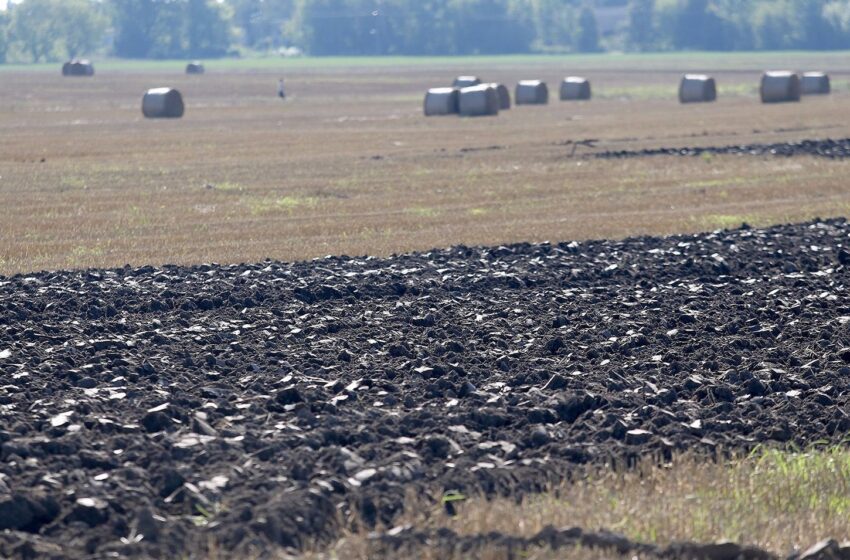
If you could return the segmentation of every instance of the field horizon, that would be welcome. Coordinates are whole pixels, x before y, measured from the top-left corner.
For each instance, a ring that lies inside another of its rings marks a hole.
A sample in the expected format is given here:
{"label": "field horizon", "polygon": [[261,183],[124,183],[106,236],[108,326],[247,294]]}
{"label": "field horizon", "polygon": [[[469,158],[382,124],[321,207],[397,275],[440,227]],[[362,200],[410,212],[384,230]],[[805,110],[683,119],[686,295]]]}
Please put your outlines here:
{"label": "field horizon", "polygon": [[[825,68],[843,68],[850,51],[813,51],[789,50],[785,51],[688,51],[666,52],[545,53],[486,55],[419,55],[305,56],[287,57],[272,54],[250,54],[246,56],[211,58],[203,60],[208,71],[259,70],[352,67],[388,67],[414,65],[443,67],[452,66],[539,64],[549,65],[553,62],[562,62],[573,69],[604,69],[608,66],[620,67],[624,64],[636,64],[638,68],[646,70],[662,65],[673,65],[682,72],[701,69],[709,70],[761,71],[767,69],[764,64],[776,64],[780,67],[796,69],[800,65],[807,67],[815,60]],[[182,72],[189,59],[129,59],[89,56],[97,67],[110,71],[124,71],[128,72],[172,70]],[[0,72],[55,71],[62,61],[35,63],[0,63]]]}

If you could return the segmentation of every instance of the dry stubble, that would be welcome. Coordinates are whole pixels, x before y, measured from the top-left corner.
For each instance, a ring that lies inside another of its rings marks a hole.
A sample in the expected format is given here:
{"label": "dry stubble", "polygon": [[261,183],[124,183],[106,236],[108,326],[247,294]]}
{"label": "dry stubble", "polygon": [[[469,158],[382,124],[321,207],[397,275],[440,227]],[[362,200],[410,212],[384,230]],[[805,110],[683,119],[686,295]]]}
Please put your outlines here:
{"label": "dry stubble", "polygon": [[[458,244],[483,244],[675,233],[734,226],[745,220],[757,224],[847,214],[850,196],[843,180],[850,163],[803,158],[785,159],[743,157],[681,158],[605,161],[589,158],[594,151],[653,146],[706,145],[849,136],[847,92],[790,105],[762,106],[749,90],[758,80],[757,72],[718,72],[719,83],[731,93],[714,105],[680,106],[675,99],[677,69],[658,69],[656,60],[651,71],[636,72],[634,68],[588,72],[598,97],[592,103],[552,103],[545,107],[518,107],[493,119],[423,118],[420,105],[424,88],[450,81],[458,67],[373,68],[297,70],[286,75],[291,99],[281,103],[275,96],[277,73],[214,71],[204,76],[137,72],[101,72],[92,79],[66,79],[47,73],[5,73],[0,94],[6,101],[0,112],[0,274],[44,269],[151,264],[305,259],[330,254],[384,254]],[[180,121],[146,121],[138,108],[145,88],[168,84],[184,91],[187,115]],[[540,76],[554,85],[565,71],[556,61],[527,67],[494,63],[471,71],[511,84],[520,77]],[[595,140],[595,148],[573,147],[570,142]]]}

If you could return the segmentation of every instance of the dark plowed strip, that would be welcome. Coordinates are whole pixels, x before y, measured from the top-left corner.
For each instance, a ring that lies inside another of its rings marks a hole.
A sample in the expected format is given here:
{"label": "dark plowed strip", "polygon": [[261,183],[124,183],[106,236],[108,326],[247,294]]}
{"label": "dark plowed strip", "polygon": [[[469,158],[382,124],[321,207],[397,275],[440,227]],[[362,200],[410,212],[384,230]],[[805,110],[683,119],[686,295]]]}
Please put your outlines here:
{"label": "dark plowed strip", "polygon": [[340,530],[337,513],[354,509],[361,519],[392,523],[410,492],[438,490],[514,495],[546,489],[579,462],[694,449],[748,449],[756,445],[840,441],[850,432],[850,297],[847,292],[850,227],[844,220],[691,236],[444,250],[388,258],[328,258],[311,262],[50,272],[0,279],[0,531],[0,556],[85,557],[112,553],[182,557],[212,536],[226,555],[333,538]]}
{"label": "dark plowed strip", "polygon": [[696,147],[647,149],[631,151],[627,150],[601,152],[594,156],[603,159],[633,158],[659,156],[700,156],[705,154],[720,155],[784,156],[786,157],[806,155],[831,159],[844,159],[850,156],[850,138],[834,140],[805,140],[797,142],[766,144],[733,145],[718,147]]}

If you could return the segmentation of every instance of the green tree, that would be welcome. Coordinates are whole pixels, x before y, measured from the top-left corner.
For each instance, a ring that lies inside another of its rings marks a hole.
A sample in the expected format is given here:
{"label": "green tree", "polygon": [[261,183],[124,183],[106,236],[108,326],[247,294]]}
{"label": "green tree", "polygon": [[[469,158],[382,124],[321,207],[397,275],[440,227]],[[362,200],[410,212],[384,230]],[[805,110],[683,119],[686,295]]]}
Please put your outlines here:
{"label": "green tree", "polygon": [[291,41],[286,32],[288,22],[292,19],[296,4],[295,0],[265,0],[261,2],[254,0],[230,0],[228,3],[232,9],[232,20],[240,35],[244,44],[258,49],[267,50],[287,44],[287,40]]}
{"label": "green tree", "polygon": [[185,16],[186,0],[167,2],[157,2],[154,24],[151,30],[152,45],[146,56],[148,58],[164,59],[169,58],[179,58],[185,56],[188,49],[188,43],[186,39],[186,23]]}
{"label": "green tree", "polygon": [[98,6],[87,0],[66,0],[61,2],[62,6],[61,14],[64,22],[61,42],[67,55],[71,57],[78,57],[94,51],[100,46],[108,25],[108,20]]}
{"label": "green tree", "polygon": [[760,49],[775,50],[792,48],[795,43],[795,35],[798,31],[795,12],[789,12],[788,7],[784,2],[763,2],[758,5],[755,11],[752,22],[756,48]]}
{"label": "green tree", "polygon": [[805,49],[820,50],[834,48],[839,48],[841,31],[835,28],[831,20],[824,15],[826,6],[824,0],[800,0],[802,5],[800,11],[800,22],[802,29],[802,34],[800,47]]}
{"label": "green tree", "polygon": [[57,38],[59,34],[61,22],[52,17],[53,10],[60,7],[55,0],[29,0],[15,7],[10,26],[10,32],[13,42],[17,44],[22,52],[30,57],[31,61],[38,62],[56,59],[60,56],[56,51]]}
{"label": "green tree", "polygon": [[561,0],[529,0],[532,17],[535,47],[545,49],[557,48],[572,45],[574,41],[574,34],[577,18],[576,8],[565,3]]}
{"label": "green tree", "polygon": [[578,33],[576,45],[578,51],[583,52],[597,52],[600,50],[598,25],[594,12],[590,7],[584,6],[581,10],[578,22]]}
{"label": "green tree", "polygon": [[7,32],[8,22],[8,18],[5,13],[0,13],[0,64],[6,63],[6,58],[8,47]]}
{"label": "green tree", "polygon": [[629,47],[635,50],[648,50],[654,47],[654,29],[653,25],[655,4],[654,0],[632,0],[629,6],[629,19],[627,35],[627,43]]}
{"label": "green tree", "polygon": [[112,9],[115,31],[114,51],[118,56],[130,58],[168,58],[218,56],[225,54],[230,45],[230,30],[231,16],[227,8],[212,0],[112,0]]}
{"label": "green tree", "polygon": [[76,56],[92,51],[98,47],[105,32],[106,23],[94,4],[87,0],[27,0],[14,7],[11,16],[10,31],[11,39],[31,61],[36,62],[57,60],[69,56]]}
{"label": "green tree", "polygon": [[211,3],[207,0],[189,0],[187,8],[187,54],[192,57],[201,57],[220,56],[225,54],[230,43],[229,16],[222,5]]}
{"label": "green tree", "polygon": [[143,58],[148,56],[153,46],[155,38],[153,32],[157,19],[157,7],[153,0],[112,0],[113,21],[115,28],[114,51],[117,56],[128,58]]}

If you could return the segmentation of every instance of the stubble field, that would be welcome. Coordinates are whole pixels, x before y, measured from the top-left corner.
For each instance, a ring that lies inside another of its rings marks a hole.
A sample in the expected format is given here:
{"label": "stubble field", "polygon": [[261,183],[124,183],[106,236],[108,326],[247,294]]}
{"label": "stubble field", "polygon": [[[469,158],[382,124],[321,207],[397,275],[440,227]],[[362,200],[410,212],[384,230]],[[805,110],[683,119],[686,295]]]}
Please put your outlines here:
{"label": "stubble field", "polygon": [[[302,259],[331,254],[384,254],[449,245],[594,238],[699,231],[747,223],[763,224],[846,214],[850,197],[843,184],[850,162],[808,158],[711,157],[598,160],[588,156],[598,151],[661,147],[720,145],[850,136],[847,77],[850,65],[837,56],[785,55],[751,56],[529,58],[399,61],[394,65],[348,61],[296,62],[210,65],[206,76],[184,77],[181,64],[105,64],[92,79],[63,79],[55,69],[10,69],[0,77],[0,209],[0,273],[131,264],[256,261],[263,258]],[[468,71],[511,86],[522,77],[548,80],[553,98],[547,107],[516,107],[494,119],[423,118],[421,108],[423,92]],[[836,94],[789,105],[762,106],[755,97],[760,69],[767,67],[820,68],[831,70]],[[184,93],[188,114],[180,121],[143,120],[139,100],[147,87],[173,85]],[[719,79],[721,98],[716,104],[680,106],[675,98],[678,80],[683,70],[706,70]],[[597,97],[591,103],[564,103],[556,100],[558,79],[574,72],[590,77]],[[284,103],[275,97],[277,78],[285,77],[289,96]]]}

